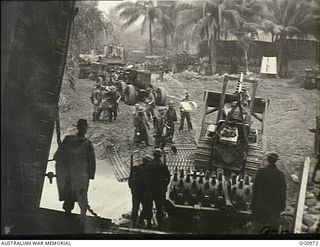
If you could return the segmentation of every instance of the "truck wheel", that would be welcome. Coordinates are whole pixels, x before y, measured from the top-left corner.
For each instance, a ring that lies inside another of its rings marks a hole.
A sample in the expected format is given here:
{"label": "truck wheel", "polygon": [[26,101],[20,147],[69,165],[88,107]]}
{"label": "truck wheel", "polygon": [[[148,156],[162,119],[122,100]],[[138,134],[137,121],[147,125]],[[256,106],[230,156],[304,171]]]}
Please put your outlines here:
{"label": "truck wheel", "polygon": [[125,91],[127,84],[123,81],[119,81],[119,90],[121,97],[122,100],[124,100]]}
{"label": "truck wheel", "polygon": [[135,87],[132,85],[127,85],[125,89],[124,95],[124,99],[125,103],[129,105],[133,105],[135,104],[135,100],[136,92]]}
{"label": "truck wheel", "polygon": [[167,93],[166,89],[162,87],[160,87],[156,89],[156,104],[160,106],[164,106],[166,105]]}

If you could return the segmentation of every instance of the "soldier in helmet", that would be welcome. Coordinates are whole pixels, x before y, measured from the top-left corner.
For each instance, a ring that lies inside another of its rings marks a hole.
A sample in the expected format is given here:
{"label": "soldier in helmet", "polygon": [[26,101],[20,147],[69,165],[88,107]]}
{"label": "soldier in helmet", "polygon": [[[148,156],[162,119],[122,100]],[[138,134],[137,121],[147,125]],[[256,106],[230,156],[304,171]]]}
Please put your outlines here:
{"label": "soldier in helmet", "polygon": [[164,75],[164,71],[165,73],[162,63],[159,68],[159,78],[162,83],[163,81]]}
{"label": "soldier in helmet", "polygon": [[146,116],[147,114],[148,121],[152,121],[155,115],[154,110],[155,112],[155,97],[153,91],[151,87],[148,87],[146,91],[147,95],[145,102],[146,102]]}
{"label": "soldier in helmet", "polygon": [[121,98],[121,95],[116,91],[116,87],[114,86],[110,86],[108,96],[109,105],[108,108],[109,122],[112,122],[112,117],[114,121],[115,121],[117,117],[118,107],[119,102]]}
{"label": "soldier in helmet", "polygon": [[101,93],[101,101],[102,115],[103,116],[102,118],[104,122],[106,120],[109,113],[110,101],[109,93],[110,93],[109,89],[107,88],[102,88]]}
{"label": "soldier in helmet", "polygon": [[155,202],[156,208],[156,216],[159,228],[163,227],[162,226],[163,220],[163,209],[165,201],[165,196],[167,189],[167,187],[170,181],[170,173],[167,166],[162,162],[161,158],[163,154],[163,150],[156,148],[153,152],[153,159],[148,167],[147,166],[145,177],[146,181],[145,198],[144,208],[147,220],[148,226],[149,228],[151,225],[152,209],[153,201]]}
{"label": "soldier in helmet", "polygon": [[95,88],[92,92],[90,97],[91,103],[92,103],[94,108],[93,115],[93,121],[98,121],[102,112],[102,108],[101,105],[102,101],[101,88],[101,84],[99,83],[97,83]]}
{"label": "soldier in helmet", "polygon": [[165,121],[167,133],[166,134],[167,142],[172,143],[173,143],[173,140],[175,128],[175,123],[178,120],[176,111],[174,107],[175,105],[174,101],[170,100],[168,104],[168,108],[165,113],[164,118],[165,116]]}
{"label": "soldier in helmet", "polygon": [[144,109],[141,105],[138,109],[137,115],[135,116],[134,117],[134,142],[139,146],[140,143],[145,142],[145,144],[148,146],[152,146],[149,144],[149,140],[147,128],[150,129],[150,127],[147,121],[145,116]]}
{"label": "soldier in helmet", "polygon": [[254,218],[254,231],[258,233],[267,226],[273,230],[277,230],[279,226],[280,213],[285,210],[286,204],[286,182],[283,173],[277,168],[276,163],[279,158],[278,154],[274,153],[267,154],[268,165],[260,170],[258,172],[254,180],[253,186],[253,190],[252,201],[251,206]]}
{"label": "soldier in helmet", "polygon": [[159,107],[158,109],[159,115],[154,117],[154,123],[153,123],[155,131],[154,137],[155,139],[155,148],[160,148],[163,150],[165,146],[165,138],[164,133],[165,123],[164,114],[166,109],[164,108],[166,107]]}
{"label": "soldier in helmet", "polygon": [[[132,223],[133,227],[136,227],[138,223],[138,213],[140,205],[141,204],[143,204],[145,185],[145,171],[148,167],[149,166],[151,161],[152,161],[152,157],[149,155],[145,155],[142,159],[142,163],[137,166],[132,166],[131,169],[129,178],[128,183],[131,190],[132,196]],[[142,213],[139,218],[139,222],[143,221],[145,217]]]}

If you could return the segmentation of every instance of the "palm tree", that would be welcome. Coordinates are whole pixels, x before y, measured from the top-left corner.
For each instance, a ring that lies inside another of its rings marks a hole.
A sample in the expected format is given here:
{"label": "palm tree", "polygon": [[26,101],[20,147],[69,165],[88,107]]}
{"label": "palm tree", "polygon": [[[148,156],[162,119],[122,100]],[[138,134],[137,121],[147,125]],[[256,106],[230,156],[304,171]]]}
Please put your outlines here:
{"label": "palm tree", "polygon": [[162,20],[163,14],[160,8],[157,7],[152,0],[142,1],[139,0],[135,2],[123,2],[116,6],[116,10],[120,12],[119,14],[120,18],[125,20],[125,23],[121,27],[126,28],[130,26],[141,18],[144,17],[142,24],[141,33],[143,33],[148,23],[149,35],[150,53],[153,54],[152,31],[152,27],[156,19]]}
{"label": "palm tree", "polygon": [[[167,37],[170,36],[171,38],[171,44],[173,44],[173,38],[175,30],[175,24],[176,14],[175,7],[177,3],[176,1],[161,1],[157,0],[157,7],[162,10],[163,15],[161,20],[159,20],[159,29],[158,31],[162,34],[163,38],[164,45],[164,49],[167,50]],[[153,30],[156,31],[158,30]]]}
{"label": "palm tree", "polygon": [[315,1],[305,0],[267,0],[266,3],[266,13],[264,17],[265,19],[262,23],[262,29],[267,33],[271,33],[273,37],[273,41],[279,41],[278,60],[278,73],[283,76],[287,76],[288,57],[286,53],[286,49],[287,37],[292,36],[302,36],[307,34],[311,34],[315,35],[317,31],[317,23],[319,16],[319,9]]}
{"label": "palm tree", "polygon": [[246,70],[246,74],[249,74],[248,55],[250,45],[254,45],[253,40],[259,39],[258,30],[261,24],[261,17],[264,11],[264,6],[262,0],[248,0],[240,2],[230,1],[228,3],[228,8],[236,10],[240,14],[241,18],[241,24],[237,27],[232,27],[231,28],[229,24],[229,29],[224,30],[226,36],[229,32],[236,36],[244,53],[245,62]]}
{"label": "palm tree", "polygon": [[226,21],[232,24],[232,26],[239,26],[241,18],[239,14],[236,10],[232,9],[228,9],[227,0],[206,0],[199,2],[196,1],[182,4],[177,23],[178,25],[177,29],[183,30],[193,28],[193,37],[199,37],[203,40],[206,38],[208,42],[208,46],[210,49],[210,54],[209,58],[211,65],[213,75],[216,71],[217,55],[217,48],[216,50],[217,43],[216,41],[220,39],[221,31],[224,21]]}

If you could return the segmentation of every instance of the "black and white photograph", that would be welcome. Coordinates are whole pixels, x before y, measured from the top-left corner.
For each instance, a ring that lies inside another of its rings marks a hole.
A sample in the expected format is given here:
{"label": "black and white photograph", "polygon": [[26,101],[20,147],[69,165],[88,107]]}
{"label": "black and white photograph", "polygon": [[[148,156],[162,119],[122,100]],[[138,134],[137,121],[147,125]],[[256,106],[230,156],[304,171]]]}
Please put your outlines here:
{"label": "black and white photograph", "polygon": [[318,245],[320,229],[320,70],[319,65],[320,9],[318,0],[148,0],[76,1],[1,1],[1,239],[54,239],[63,241],[44,245],[69,245],[66,239],[89,239],[93,240],[124,239],[305,239],[311,242],[300,242],[295,245]]}

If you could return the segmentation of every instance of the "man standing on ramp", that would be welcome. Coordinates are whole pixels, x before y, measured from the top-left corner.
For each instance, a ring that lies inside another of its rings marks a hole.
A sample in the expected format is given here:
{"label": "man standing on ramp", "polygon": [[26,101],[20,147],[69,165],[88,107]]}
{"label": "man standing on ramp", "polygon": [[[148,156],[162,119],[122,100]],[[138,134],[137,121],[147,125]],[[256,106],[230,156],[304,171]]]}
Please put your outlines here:
{"label": "man standing on ramp", "polygon": [[80,222],[82,226],[84,226],[86,217],[86,212],[88,208],[88,196],[87,196],[90,179],[94,179],[96,167],[96,162],[94,149],[92,143],[85,136],[88,127],[87,120],[83,119],[79,119],[77,126],[78,133],[75,135],[69,135],[65,137],[63,141],[59,146],[57,151],[54,156],[56,163],[57,182],[60,201],[64,201],[63,205],[66,215],[71,215],[73,209],[76,201],[79,205],[81,213],[81,218]]}

